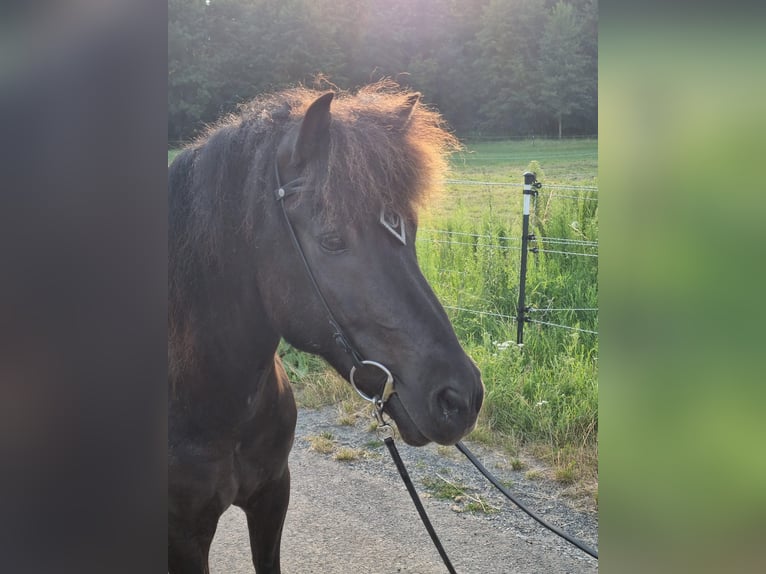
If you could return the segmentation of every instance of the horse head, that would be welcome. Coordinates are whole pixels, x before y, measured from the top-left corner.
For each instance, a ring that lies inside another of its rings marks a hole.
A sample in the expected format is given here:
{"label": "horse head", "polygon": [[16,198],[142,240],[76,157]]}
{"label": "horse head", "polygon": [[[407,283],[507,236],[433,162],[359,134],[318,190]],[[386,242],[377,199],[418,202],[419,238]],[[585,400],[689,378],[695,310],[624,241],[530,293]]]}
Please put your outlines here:
{"label": "horse head", "polygon": [[419,109],[419,94],[375,95],[362,104],[344,101],[329,93],[316,97],[284,125],[274,157],[272,195],[267,199],[256,243],[256,263],[259,270],[258,287],[273,328],[296,348],[324,357],[346,380],[355,366],[357,387],[367,396],[381,395],[381,369],[361,365],[362,358],[382,364],[394,377],[394,394],[385,402],[384,411],[393,418],[403,439],[411,445],[456,443],[474,427],[483,400],[483,387],[479,370],[462,349],[445,312],[419,268],[415,248],[418,187],[428,184],[430,168],[418,124],[434,120],[435,112]]}

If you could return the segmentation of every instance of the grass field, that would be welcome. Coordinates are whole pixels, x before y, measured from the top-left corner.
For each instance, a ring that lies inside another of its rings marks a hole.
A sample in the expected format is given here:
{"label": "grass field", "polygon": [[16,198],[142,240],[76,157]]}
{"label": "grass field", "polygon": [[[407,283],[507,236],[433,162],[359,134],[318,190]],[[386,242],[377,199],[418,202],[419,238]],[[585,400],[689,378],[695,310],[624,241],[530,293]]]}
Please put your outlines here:
{"label": "grass field", "polygon": [[[597,187],[597,140],[528,140],[468,143],[463,151],[453,156],[450,181],[473,181],[509,184],[499,185],[446,184],[443,196],[422,214],[417,246],[420,265],[449,314],[461,342],[482,371],[487,392],[480,423],[471,438],[504,446],[514,458],[521,448],[551,463],[551,478],[574,484],[579,491],[597,495],[598,405],[598,337],[598,312],[576,310],[598,308],[597,275],[598,208],[597,193],[592,190],[557,188],[546,189],[545,184]],[[522,202],[522,173],[530,168],[544,185],[535,203],[530,229],[539,239],[531,244],[543,251],[530,255],[527,279],[527,304],[539,309],[574,309],[531,313],[532,318],[561,326],[525,324],[525,347],[515,345],[518,291]],[[354,400],[351,392],[320,360],[284,346],[280,350],[303,403],[309,406]],[[176,153],[169,151],[169,162]]]}

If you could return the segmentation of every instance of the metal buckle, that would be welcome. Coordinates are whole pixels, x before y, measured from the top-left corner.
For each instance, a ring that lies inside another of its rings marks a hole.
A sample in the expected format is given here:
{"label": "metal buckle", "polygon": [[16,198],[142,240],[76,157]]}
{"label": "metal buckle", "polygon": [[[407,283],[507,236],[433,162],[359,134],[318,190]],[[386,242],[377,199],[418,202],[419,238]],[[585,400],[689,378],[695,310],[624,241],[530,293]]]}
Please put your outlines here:
{"label": "metal buckle", "polygon": [[353,366],[349,375],[349,380],[356,392],[366,401],[372,403],[375,410],[375,417],[378,423],[380,429],[390,428],[390,426],[383,418],[383,409],[386,402],[395,391],[394,386],[394,379],[392,373],[383,365],[375,361],[365,360],[360,364],[374,366],[382,371],[387,376],[381,395],[371,397],[365,394],[355,383],[354,377],[357,367]]}
{"label": "metal buckle", "polygon": [[375,361],[368,360],[361,361],[361,365],[369,365],[379,368],[387,377],[381,396],[371,397],[367,395],[360,389],[359,389],[354,380],[354,375],[356,371],[356,366],[353,366],[350,372],[349,380],[355,390],[364,400],[372,403],[377,407],[377,401],[380,401],[382,407],[388,399],[394,392],[394,378],[390,371],[383,365]]}

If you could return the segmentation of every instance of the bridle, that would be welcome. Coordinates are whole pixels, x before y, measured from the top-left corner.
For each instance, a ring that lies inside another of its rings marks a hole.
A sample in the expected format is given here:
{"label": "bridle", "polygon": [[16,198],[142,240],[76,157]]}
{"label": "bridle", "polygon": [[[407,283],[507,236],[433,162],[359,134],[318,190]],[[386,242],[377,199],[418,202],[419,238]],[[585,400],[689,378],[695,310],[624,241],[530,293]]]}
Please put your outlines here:
{"label": "bridle", "polygon": [[[279,204],[293,244],[302,262],[313,289],[321,303],[327,316],[333,332],[333,339],[345,352],[349,354],[353,364],[349,374],[349,380],[356,392],[366,401],[372,403],[379,428],[384,429],[390,429],[390,425],[383,419],[383,410],[386,403],[395,392],[393,376],[389,369],[379,362],[365,359],[348,337],[335,317],[320,288],[303,249],[287,212],[284,202],[285,198],[305,190],[306,177],[299,177],[283,185],[280,178],[278,161],[275,159],[275,172],[277,184],[277,189],[273,192]],[[380,393],[369,396],[360,389],[355,380],[356,371],[365,366],[374,367],[382,371],[386,378]],[[382,210],[380,217],[381,224],[402,242],[406,244],[403,219],[396,214],[391,215]]]}

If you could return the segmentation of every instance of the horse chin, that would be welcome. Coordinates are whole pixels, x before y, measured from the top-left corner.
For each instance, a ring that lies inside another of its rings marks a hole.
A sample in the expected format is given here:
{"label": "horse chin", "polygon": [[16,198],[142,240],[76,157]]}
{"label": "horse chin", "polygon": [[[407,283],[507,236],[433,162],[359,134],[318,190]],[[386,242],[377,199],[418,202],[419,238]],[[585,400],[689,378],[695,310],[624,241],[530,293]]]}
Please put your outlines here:
{"label": "horse chin", "polygon": [[396,424],[398,431],[404,442],[412,446],[423,446],[431,442],[419,429],[396,394],[393,394],[385,406],[385,412],[391,416]]}

